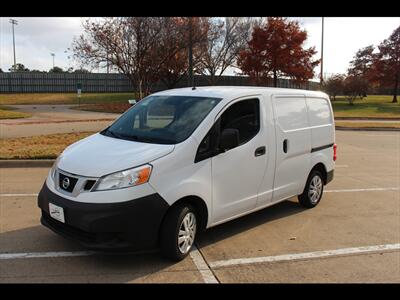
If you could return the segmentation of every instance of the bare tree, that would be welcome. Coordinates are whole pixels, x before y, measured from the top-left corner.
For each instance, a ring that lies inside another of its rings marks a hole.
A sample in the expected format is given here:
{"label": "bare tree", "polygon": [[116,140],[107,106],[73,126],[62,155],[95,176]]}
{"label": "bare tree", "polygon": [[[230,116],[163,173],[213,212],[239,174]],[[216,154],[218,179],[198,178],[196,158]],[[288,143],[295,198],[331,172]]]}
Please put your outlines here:
{"label": "bare tree", "polygon": [[227,17],[223,20],[219,18],[209,18],[208,23],[209,23],[206,42],[202,46],[202,51],[198,52],[195,58],[198,64],[198,73],[208,75],[210,84],[215,84],[217,77],[221,76],[226,70],[229,67],[235,66],[236,60],[239,53],[247,44],[247,42],[251,36],[251,31],[252,23],[250,18]]}
{"label": "bare tree", "polygon": [[341,74],[335,74],[325,80],[323,84],[323,89],[329,94],[331,101],[335,101],[336,100],[336,96],[344,93],[344,87],[345,75]]}
{"label": "bare tree", "polygon": [[[205,41],[207,36],[208,26],[207,19],[200,17],[175,17],[173,18],[166,18],[158,45],[159,56],[163,55],[162,53],[167,54],[158,72],[160,80],[169,88],[173,88],[187,73],[189,66],[188,48],[189,40],[189,19],[191,19],[192,43],[193,51],[195,54],[199,53],[201,46]],[[195,70],[199,68],[199,64],[195,62],[194,67]]]}
{"label": "bare tree", "polygon": [[74,40],[73,45],[74,57],[86,65],[98,66],[101,64],[108,63],[127,76],[133,84],[138,86],[139,90],[140,98],[142,98],[144,93],[148,93],[152,84],[158,79],[156,74],[160,66],[169,54],[160,55],[157,47],[165,20],[158,17],[126,17],[122,18],[104,18],[99,21],[92,21],[88,20],[83,24],[84,30],[84,34]]}
{"label": "bare tree", "polygon": [[350,105],[354,105],[354,102],[359,96],[361,100],[363,98],[363,94],[366,89],[366,87],[368,83],[363,77],[359,76],[351,75],[349,75],[344,79],[343,84],[343,92],[346,97],[346,98]]}
{"label": "bare tree", "polygon": [[[83,25],[85,33],[73,41],[74,58],[81,62],[85,66],[97,66],[106,64],[126,75],[139,90],[140,98],[149,93],[154,83],[161,80],[170,87],[174,86],[187,71],[187,47],[188,35],[187,26],[188,18],[176,17],[126,17],[122,18],[104,18],[98,21],[86,21]],[[206,38],[207,26],[202,18],[193,18],[193,43],[196,48]]]}

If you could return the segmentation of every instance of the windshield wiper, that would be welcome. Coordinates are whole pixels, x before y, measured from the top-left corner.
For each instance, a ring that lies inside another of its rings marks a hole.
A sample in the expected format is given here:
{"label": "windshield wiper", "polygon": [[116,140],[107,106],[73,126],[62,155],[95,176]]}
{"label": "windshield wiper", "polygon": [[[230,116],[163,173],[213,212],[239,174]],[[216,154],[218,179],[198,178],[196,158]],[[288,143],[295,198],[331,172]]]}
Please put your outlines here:
{"label": "windshield wiper", "polygon": [[174,144],[177,142],[173,141],[175,140],[152,137],[139,136],[135,135],[119,134],[116,133],[107,128],[100,133],[107,135],[107,136],[111,136],[115,138],[128,140],[140,142],[154,143],[169,144]]}
{"label": "windshield wiper", "polygon": [[121,138],[120,136],[112,131],[108,128],[106,128],[102,133],[109,136],[111,135],[113,137],[117,138]]}
{"label": "windshield wiper", "polygon": [[166,139],[154,137],[139,136],[135,135],[121,135],[122,138],[125,138],[134,141],[142,142],[153,143],[160,144],[158,143],[165,144],[173,144],[176,142],[173,140]]}
{"label": "windshield wiper", "polygon": [[136,141],[140,140],[139,139],[139,137],[135,135],[129,135],[121,134],[120,137],[126,139]]}

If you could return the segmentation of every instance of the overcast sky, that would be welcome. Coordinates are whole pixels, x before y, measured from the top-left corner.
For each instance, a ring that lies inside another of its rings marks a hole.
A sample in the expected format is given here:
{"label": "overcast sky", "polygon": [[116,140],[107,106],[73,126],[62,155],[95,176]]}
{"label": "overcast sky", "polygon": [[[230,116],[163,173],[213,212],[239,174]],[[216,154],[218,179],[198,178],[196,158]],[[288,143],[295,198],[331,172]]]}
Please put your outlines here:
{"label": "overcast sky", "polygon": [[[69,17],[65,18],[15,18],[19,24],[15,26],[16,54],[17,63],[22,63],[30,69],[49,70],[52,66],[52,58],[50,53],[55,53],[55,65],[66,69],[71,66],[77,68],[78,66],[68,59],[68,53],[64,52],[70,47],[74,36],[79,36],[82,32],[81,24],[84,18]],[[324,51],[324,73],[329,74],[346,72],[349,62],[357,50],[371,44],[376,45],[389,36],[400,24],[400,17],[359,17],[355,18],[343,17],[337,18],[327,17],[324,22],[325,28]],[[8,70],[13,63],[12,34],[12,28],[8,17],[0,17],[0,68],[4,71]],[[321,18],[313,17],[293,18],[300,21],[301,26],[307,30],[308,36],[307,46],[315,46],[318,52],[317,59],[320,55],[321,43]],[[319,73],[319,66],[315,71]],[[106,70],[92,70],[96,72]]]}

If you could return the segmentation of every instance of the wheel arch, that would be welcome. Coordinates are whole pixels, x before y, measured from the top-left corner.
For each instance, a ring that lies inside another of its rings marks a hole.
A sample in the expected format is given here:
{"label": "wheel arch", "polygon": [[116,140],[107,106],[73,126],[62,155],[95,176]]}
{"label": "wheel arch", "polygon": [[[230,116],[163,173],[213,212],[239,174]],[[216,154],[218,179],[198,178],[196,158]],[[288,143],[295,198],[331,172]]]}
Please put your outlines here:
{"label": "wheel arch", "polygon": [[316,170],[320,172],[322,174],[323,178],[322,178],[325,185],[327,182],[327,169],[325,165],[321,162],[318,162],[320,163],[315,164],[312,169],[311,169],[307,178],[308,178],[313,171]]}
{"label": "wheel arch", "polygon": [[170,206],[165,214],[164,218],[168,213],[171,209],[179,205],[186,204],[184,203],[189,204],[194,207],[198,215],[198,222],[200,231],[206,230],[209,218],[209,214],[208,209],[206,203],[201,197],[193,195],[189,195],[179,199]]}

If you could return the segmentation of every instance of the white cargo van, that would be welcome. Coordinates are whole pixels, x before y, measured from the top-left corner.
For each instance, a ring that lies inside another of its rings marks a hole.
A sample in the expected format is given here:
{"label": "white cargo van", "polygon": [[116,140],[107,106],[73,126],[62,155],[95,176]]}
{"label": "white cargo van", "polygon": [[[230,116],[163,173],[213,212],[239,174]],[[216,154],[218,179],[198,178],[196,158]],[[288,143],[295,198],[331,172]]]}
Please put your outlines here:
{"label": "white cargo van", "polygon": [[333,113],[328,96],[324,93],[304,90],[252,87],[199,87],[168,90],[153,94],[140,101],[104,130],[68,146],[55,162],[38,197],[38,204],[42,211],[41,223],[65,237],[74,239],[89,248],[141,250],[159,248],[166,257],[177,260],[184,258],[189,252],[199,231],[228,221],[261,209],[297,195],[301,205],[311,208],[317,205],[321,199],[324,185],[333,179],[336,150]]}

